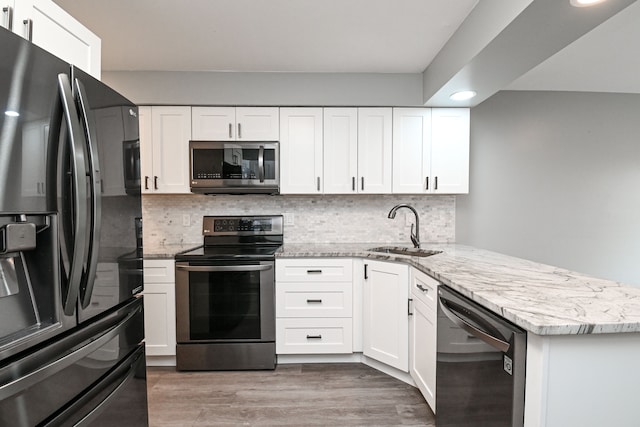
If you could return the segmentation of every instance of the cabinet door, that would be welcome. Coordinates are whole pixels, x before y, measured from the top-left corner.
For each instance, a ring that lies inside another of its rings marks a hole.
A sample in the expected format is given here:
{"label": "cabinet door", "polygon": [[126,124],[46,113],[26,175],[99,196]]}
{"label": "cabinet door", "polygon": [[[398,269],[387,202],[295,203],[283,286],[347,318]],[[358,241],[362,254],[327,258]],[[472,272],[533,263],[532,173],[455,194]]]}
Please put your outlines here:
{"label": "cabinet door", "polygon": [[428,186],[427,181],[430,175],[431,114],[431,110],[427,108],[393,108],[393,193],[424,193]]}
{"label": "cabinet door", "polygon": [[409,347],[409,321],[408,308],[409,304],[408,293],[409,286],[407,265],[364,260],[365,276],[363,294],[364,298],[363,307],[363,353],[367,356],[408,373],[409,364],[408,359]]}
{"label": "cabinet door", "polygon": [[236,140],[251,141],[279,141],[279,111],[278,107],[236,107]]}
{"label": "cabinet door", "polygon": [[121,147],[125,139],[122,114],[122,108],[118,106],[94,110],[95,117],[96,137],[99,143],[99,158],[101,165],[101,178],[102,192],[103,196],[113,196],[126,195],[124,182],[123,153],[122,148],[118,149],[107,149],[107,147],[112,147],[116,146]]}
{"label": "cabinet door", "polygon": [[322,185],[323,172],[322,167],[322,140],[323,136],[322,121],[323,116],[322,108],[303,107],[299,108],[280,108],[280,144],[281,194],[321,194],[323,190]]}
{"label": "cabinet door", "polygon": [[390,193],[392,189],[392,108],[358,108],[358,193],[373,193],[377,194]]}
{"label": "cabinet door", "polygon": [[152,107],[148,106],[142,106],[138,108],[139,122],[140,153],[141,161],[141,193],[153,193],[153,151],[152,128]]}
{"label": "cabinet door", "polygon": [[144,301],[145,335],[146,355],[151,356],[174,356],[176,352],[175,287],[175,264],[173,260],[144,260]]}
{"label": "cabinet door", "polygon": [[436,313],[426,305],[419,299],[414,297],[410,333],[411,362],[410,370],[410,374],[433,411],[435,411],[436,354]]}
{"label": "cabinet door", "polygon": [[21,169],[22,181],[22,195],[25,197],[46,197],[45,181],[47,144],[49,125],[49,120],[38,120],[25,123],[22,129],[22,157],[32,159],[32,165],[38,165],[39,167]]}
{"label": "cabinet door", "polygon": [[357,182],[358,168],[358,108],[325,108],[323,120],[324,124],[323,140],[324,162],[324,194],[347,194],[356,193],[358,186]]}
{"label": "cabinet door", "polygon": [[64,60],[80,68],[98,79],[101,75],[101,39],[90,31],[51,0],[20,0],[15,2],[13,21],[13,31],[21,36],[31,40],[35,44]]}
{"label": "cabinet door", "polygon": [[455,194],[468,193],[469,183],[469,165],[470,111],[466,108],[433,108],[432,114],[431,159],[431,174],[433,181],[433,192]]}
{"label": "cabinet door", "polygon": [[189,170],[189,154],[188,143],[191,138],[191,108],[180,106],[154,107],[152,109],[153,170],[152,187],[156,193],[190,193]]}
{"label": "cabinet door", "polygon": [[235,132],[236,112],[234,107],[192,107],[192,140],[204,140],[227,141],[235,140]]}
{"label": "cabinet door", "polygon": [[150,356],[174,356],[176,352],[175,309],[175,283],[145,283],[144,298],[145,338],[146,354]]}

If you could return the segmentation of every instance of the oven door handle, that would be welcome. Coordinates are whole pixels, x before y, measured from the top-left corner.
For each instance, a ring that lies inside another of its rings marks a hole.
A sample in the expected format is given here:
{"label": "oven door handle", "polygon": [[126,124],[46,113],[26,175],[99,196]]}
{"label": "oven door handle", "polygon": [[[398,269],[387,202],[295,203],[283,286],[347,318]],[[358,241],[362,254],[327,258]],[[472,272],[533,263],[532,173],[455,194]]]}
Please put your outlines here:
{"label": "oven door handle", "polygon": [[197,266],[177,265],[176,269],[189,271],[196,272],[223,272],[228,271],[232,272],[241,271],[263,271],[268,270],[274,267],[271,265],[245,265],[223,266]]}

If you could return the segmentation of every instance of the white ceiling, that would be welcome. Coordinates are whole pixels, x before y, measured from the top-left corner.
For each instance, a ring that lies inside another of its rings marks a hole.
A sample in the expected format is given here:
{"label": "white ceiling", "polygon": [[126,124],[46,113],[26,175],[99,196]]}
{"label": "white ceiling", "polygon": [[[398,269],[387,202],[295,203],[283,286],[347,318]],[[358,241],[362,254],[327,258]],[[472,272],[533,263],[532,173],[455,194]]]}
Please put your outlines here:
{"label": "white ceiling", "polygon": [[[283,72],[412,73],[422,73],[477,4],[478,0],[192,0],[185,2],[162,0],[53,0],[102,38],[102,64],[105,71],[121,70]],[[504,88],[516,90],[567,90],[640,93],[640,55],[636,54],[640,43],[640,3],[635,3]]]}
{"label": "white ceiling", "polygon": [[478,0],[216,0],[191,0],[184,2],[169,0],[54,0],[102,39],[103,70],[228,71],[418,73],[422,72],[466,17]]}

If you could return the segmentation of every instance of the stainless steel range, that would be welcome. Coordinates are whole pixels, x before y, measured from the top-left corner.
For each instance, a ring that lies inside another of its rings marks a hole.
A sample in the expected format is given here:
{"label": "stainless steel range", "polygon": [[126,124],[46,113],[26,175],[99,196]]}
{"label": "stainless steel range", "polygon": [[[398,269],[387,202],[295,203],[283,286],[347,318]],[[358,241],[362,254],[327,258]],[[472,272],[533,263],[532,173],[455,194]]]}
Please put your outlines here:
{"label": "stainless steel range", "polygon": [[274,369],[276,365],[275,342],[275,253],[283,243],[283,216],[204,216],[203,221],[204,245],[176,256],[177,370],[221,370]]}

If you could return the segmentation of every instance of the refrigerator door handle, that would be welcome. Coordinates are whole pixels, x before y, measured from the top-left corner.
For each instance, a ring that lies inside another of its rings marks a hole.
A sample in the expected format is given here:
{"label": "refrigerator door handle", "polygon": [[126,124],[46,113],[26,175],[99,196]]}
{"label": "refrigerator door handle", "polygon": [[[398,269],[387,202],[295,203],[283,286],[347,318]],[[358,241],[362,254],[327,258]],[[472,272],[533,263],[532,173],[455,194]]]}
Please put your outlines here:
{"label": "refrigerator door handle", "polygon": [[[86,186],[87,172],[85,164],[86,160],[84,149],[86,145],[84,132],[81,127],[76,107],[73,98],[69,76],[63,73],[58,75],[58,85],[63,114],[68,130],[68,136],[71,146],[74,192],[73,198],[75,213],[73,252],[73,256],[70,261],[69,274],[69,283],[66,296],[63,301],[63,310],[66,315],[73,315],[76,305],[83,272],[83,263],[86,252],[86,241],[84,234],[83,225],[87,223],[88,214],[86,205],[87,193]],[[61,248],[64,252],[68,251],[68,242],[62,242],[64,233],[60,233],[61,239]],[[68,258],[68,252],[62,255]]]}
{"label": "refrigerator door handle", "polygon": [[[108,323],[114,323],[98,337],[89,336],[84,340],[89,343],[78,348],[78,344],[69,346],[75,350],[65,354],[69,347],[64,348],[60,350],[55,347],[55,353],[47,348],[41,352],[37,352],[21,361],[9,366],[9,375],[29,369],[32,365],[38,365],[27,373],[0,386],[0,401],[8,398],[34,385],[77,362],[106,344],[123,331],[120,329],[142,309],[139,307],[127,313],[119,313],[113,318],[108,318]],[[41,361],[54,361],[44,365],[37,363]],[[7,374],[0,370],[0,374]],[[99,326],[103,326],[102,321]]]}
{"label": "refrigerator door handle", "polygon": [[88,240],[85,257],[88,261],[88,268],[80,288],[80,301],[83,308],[88,307],[92,296],[94,281],[97,271],[99,242],[102,222],[101,217],[102,206],[101,191],[101,175],[98,151],[95,145],[95,133],[90,125],[88,113],[89,104],[84,85],[77,79],[75,79],[75,85],[77,93],[78,105],[81,115],[87,140],[88,154],[89,160],[88,164],[90,169],[88,175],[90,183],[91,210],[90,221],[88,233]]}

